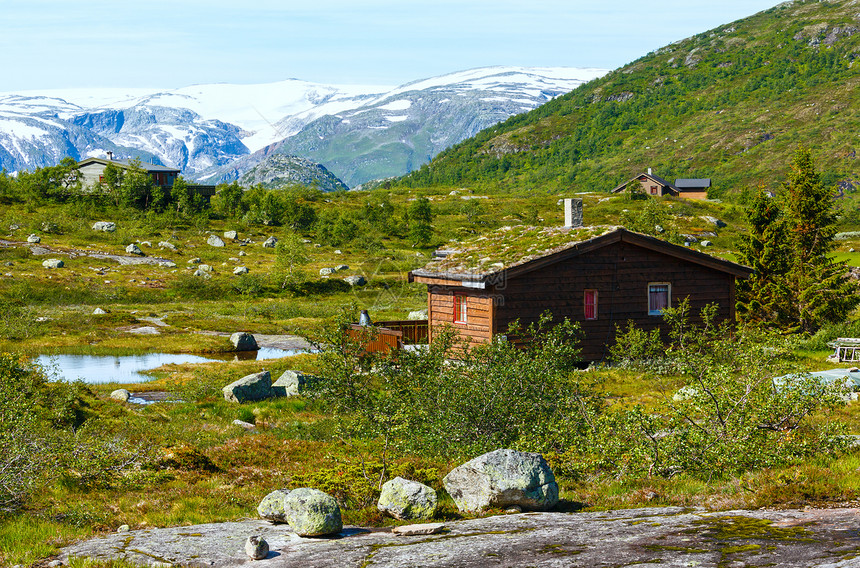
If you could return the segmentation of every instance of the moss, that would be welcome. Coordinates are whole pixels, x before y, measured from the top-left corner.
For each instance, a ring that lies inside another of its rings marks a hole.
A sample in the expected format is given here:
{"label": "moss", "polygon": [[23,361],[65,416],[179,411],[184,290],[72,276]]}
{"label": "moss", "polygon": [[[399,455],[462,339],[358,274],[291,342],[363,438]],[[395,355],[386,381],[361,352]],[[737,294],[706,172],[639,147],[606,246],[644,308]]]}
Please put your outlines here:
{"label": "moss", "polygon": [[[696,527],[704,527],[704,536],[718,540],[755,539],[773,541],[806,542],[813,542],[810,531],[803,527],[775,527],[769,519],[758,519],[742,516],[724,516],[722,517],[709,517],[693,522]],[[695,528],[683,531],[688,534],[696,534],[701,531]]]}

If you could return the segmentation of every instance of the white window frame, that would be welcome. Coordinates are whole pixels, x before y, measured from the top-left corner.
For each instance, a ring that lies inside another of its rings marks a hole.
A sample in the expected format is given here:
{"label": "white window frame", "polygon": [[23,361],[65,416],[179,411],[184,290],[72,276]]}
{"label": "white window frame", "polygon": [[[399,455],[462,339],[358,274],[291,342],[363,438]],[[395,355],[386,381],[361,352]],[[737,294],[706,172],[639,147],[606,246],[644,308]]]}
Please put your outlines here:
{"label": "white window frame", "polygon": [[[454,316],[453,319],[455,324],[468,324],[468,295],[460,292],[455,292],[453,299]],[[459,319],[461,315],[463,319]]]}
{"label": "white window frame", "polygon": [[667,308],[672,307],[672,286],[670,282],[649,282],[647,286],[646,299],[646,308],[649,316],[662,316],[663,312],[662,310],[651,310],[651,301],[650,303],[652,287],[659,286],[667,286]]}

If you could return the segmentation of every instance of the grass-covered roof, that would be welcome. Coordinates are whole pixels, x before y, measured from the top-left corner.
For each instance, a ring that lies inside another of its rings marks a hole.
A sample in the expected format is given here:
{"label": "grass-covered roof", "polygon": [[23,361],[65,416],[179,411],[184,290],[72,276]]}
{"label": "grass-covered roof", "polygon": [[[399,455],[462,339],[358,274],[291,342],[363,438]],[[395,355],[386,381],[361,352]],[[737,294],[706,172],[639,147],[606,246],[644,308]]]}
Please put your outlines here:
{"label": "grass-covered roof", "polygon": [[577,244],[608,233],[620,228],[616,226],[596,226],[572,228],[558,227],[538,227],[521,225],[503,227],[491,233],[461,242],[452,243],[442,248],[447,253],[444,257],[435,259],[412,273],[424,276],[483,276],[495,273],[521,265],[536,259],[563,251]]}

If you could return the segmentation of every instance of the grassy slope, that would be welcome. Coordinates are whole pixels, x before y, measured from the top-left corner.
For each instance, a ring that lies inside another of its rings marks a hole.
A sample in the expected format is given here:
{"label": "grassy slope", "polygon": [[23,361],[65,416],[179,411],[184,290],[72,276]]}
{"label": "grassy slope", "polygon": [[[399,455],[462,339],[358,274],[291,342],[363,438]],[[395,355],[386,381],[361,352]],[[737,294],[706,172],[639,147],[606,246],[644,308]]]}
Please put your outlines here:
{"label": "grassy slope", "polygon": [[860,38],[856,7],[848,0],[831,2],[800,2],[775,8],[662,48],[529,113],[515,117],[439,155],[429,166],[403,179],[406,185],[463,184],[501,189],[542,187],[606,190],[651,166],[662,177],[712,177],[718,193],[732,192],[761,183],[775,185],[793,148],[799,143],[811,145],[828,180],[860,179],[860,167],[851,154],[857,144],[856,120],[860,107],[858,95]]}

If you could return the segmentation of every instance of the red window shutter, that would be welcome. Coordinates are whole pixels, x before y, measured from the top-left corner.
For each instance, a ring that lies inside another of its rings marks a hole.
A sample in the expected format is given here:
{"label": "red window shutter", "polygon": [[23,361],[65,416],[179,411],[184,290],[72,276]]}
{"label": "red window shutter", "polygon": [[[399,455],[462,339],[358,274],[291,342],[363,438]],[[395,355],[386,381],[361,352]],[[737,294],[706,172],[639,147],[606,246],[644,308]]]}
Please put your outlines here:
{"label": "red window shutter", "polygon": [[597,309],[598,305],[597,298],[597,290],[584,290],[584,320],[596,320],[598,312]]}

